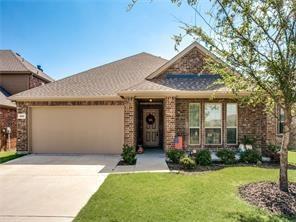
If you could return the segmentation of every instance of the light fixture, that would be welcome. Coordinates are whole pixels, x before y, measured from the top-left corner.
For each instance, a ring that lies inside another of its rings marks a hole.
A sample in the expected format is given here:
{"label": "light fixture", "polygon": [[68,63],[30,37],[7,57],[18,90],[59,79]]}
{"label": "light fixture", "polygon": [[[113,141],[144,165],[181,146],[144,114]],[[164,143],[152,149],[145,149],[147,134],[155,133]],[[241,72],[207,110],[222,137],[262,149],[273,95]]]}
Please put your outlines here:
{"label": "light fixture", "polygon": [[150,97],[149,102],[152,102],[152,99]]}

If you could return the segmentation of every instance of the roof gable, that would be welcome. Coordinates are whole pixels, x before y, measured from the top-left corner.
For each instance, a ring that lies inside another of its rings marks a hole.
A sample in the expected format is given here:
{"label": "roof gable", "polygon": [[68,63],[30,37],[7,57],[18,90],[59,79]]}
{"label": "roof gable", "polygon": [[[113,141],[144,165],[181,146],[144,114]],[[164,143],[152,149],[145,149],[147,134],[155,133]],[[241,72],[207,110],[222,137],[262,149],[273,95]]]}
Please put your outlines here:
{"label": "roof gable", "polygon": [[10,74],[17,73],[23,73],[28,74],[26,73],[31,73],[37,77],[42,79],[48,82],[51,82],[55,80],[53,79],[42,71],[37,68],[18,54],[14,52],[11,50],[0,50],[0,73],[5,73],[7,74],[12,73]]}
{"label": "roof gable", "polygon": [[212,58],[216,61],[219,62],[223,62],[208,50],[198,43],[194,42],[186,48],[166,63],[162,66],[156,70],[145,79],[150,80],[151,80],[158,77],[164,73],[175,73],[180,74],[184,73],[185,74],[200,73],[205,70],[203,70],[204,59],[207,55],[208,56]]}

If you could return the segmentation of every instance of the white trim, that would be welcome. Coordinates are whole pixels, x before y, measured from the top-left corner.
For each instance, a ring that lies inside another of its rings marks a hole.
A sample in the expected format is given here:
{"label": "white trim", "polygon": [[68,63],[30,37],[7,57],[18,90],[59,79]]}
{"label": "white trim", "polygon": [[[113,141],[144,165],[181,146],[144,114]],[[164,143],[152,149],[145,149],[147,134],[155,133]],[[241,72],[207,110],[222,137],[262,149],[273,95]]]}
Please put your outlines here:
{"label": "white trim", "polygon": [[[188,138],[189,139],[188,144],[192,146],[195,145],[200,145],[201,143],[201,103],[199,102],[195,102],[193,103],[189,103],[188,106],[189,107],[188,110],[188,121],[189,119],[188,124],[189,122],[188,127],[189,131]],[[190,127],[190,105],[192,104],[198,104],[199,110],[199,127]],[[190,141],[190,129],[199,129],[199,135],[198,137],[199,143],[195,144],[191,144]]]}
{"label": "white trim", "polygon": [[[223,117],[223,103],[219,103],[215,102],[211,103],[212,102],[205,102],[204,105],[204,140],[205,138],[204,142],[205,144],[203,145],[221,145],[223,144],[222,140],[223,136],[222,138],[223,128],[223,121],[222,123]],[[221,123],[221,127],[206,127],[206,114],[205,116],[206,106],[208,104],[215,104],[220,105],[220,115]],[[220,135],[220,139],[221,143],[219,144],[210,144],[206,143],[206,129],[220,129],[221,131]]]}
{"label": "white trim", "polygon": [[[238,118],[239,120],[238,113],[238,104],[236,103],[226,103],[226,113],[225,111],[226,115],[225,121],[226,137],[226,141],[225,141],[226,143],[224,144],[229,145],[238,145]],[[236,127],[232,126],[228,127],[227,124],[228,115],[227,114],[228,108],[228,104],[232,104],[236,105]],[[228,143],[227,137],[228,135],[226,134],[228,134],[227,130],[228,128],[231,129],[236,129],[236,143]]]}

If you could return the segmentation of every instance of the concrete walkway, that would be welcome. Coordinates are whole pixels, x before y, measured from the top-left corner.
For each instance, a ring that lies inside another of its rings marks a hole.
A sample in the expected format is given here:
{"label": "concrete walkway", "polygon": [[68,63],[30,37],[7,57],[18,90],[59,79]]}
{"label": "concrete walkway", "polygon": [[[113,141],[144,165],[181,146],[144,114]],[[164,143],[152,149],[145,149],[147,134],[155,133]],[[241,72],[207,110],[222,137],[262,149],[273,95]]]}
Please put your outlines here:
{"label": "concrete walkway", "polygon": [[120,159],[119,155],[29,155],[0,165],[0,221],[7,222],[68,222],[72,221],[79,211],[87,202],[92,195],[104,181],[107,176],[116,166]]}
{"label": "concrete walkway", "polygon": [[165,155],[162,149],[146,149],[144,154],[137,154],[137,161],[136,165],[130,166],[118,166],[112,171],[115,173],[126,173],[147,172],[170,172],[165,160]]}

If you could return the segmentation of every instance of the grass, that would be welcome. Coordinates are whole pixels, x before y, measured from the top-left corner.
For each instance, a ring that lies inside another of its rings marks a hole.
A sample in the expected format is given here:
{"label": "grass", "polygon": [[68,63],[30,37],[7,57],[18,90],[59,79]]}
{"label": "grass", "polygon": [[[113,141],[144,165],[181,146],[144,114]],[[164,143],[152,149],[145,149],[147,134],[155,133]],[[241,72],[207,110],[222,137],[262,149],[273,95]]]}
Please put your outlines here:
{"label": "grass", "polygon": [[22,154],[17,154],[15,150],[11,150],[7,151],[1,151],[0,154],[0,164],[6,162],[20,157],[24,155]]}
{"label": "grass", "polygon": [[296,165],[296,151],[289,151],[288,156],[288,162],[291,164]]}
{"label": "grass", "polygon": [[[75,219],[76,222],[81,222],[96,221],[105,222],[110,221],[114,222],[127,221],[131,222],[146,221],[156,222],[161,221],[191,221],[214,222],[232,221],[249,222],[263,222],[294,221],[295,219],[272,215],[261,209],[250,205],[241,199],[238,194],[238,188],[240,185],[262,180],[273,181],[277,181],[278,177],[278,169],[272,169],[253,167],[230,167],[224,169],[212,172],[193,174],[153,173],[110,175],[106,180],[101,187],[92,197]],[[296,183],[296,170],[289,170],[289,179]]]}

